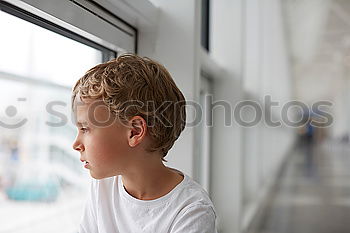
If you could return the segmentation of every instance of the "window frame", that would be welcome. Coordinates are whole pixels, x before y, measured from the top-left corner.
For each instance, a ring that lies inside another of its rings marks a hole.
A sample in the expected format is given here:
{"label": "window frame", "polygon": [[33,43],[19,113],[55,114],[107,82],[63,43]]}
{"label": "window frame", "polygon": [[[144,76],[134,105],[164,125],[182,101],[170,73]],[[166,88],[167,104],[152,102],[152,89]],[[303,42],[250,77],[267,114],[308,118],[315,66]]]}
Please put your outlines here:
{"label": "window frame", "polygon": [[120,53],[127,52],[137,52],[137,38],[138,32],[136,28],[112,13],[102,6],[95,2],[90,0],[62,0],[58,1],[54,0],[5,0],[0,2],[0,10],[15,16],[39,26],[94,48],[100,50],[104,55],[103,60],[105,61],[115,57]]}

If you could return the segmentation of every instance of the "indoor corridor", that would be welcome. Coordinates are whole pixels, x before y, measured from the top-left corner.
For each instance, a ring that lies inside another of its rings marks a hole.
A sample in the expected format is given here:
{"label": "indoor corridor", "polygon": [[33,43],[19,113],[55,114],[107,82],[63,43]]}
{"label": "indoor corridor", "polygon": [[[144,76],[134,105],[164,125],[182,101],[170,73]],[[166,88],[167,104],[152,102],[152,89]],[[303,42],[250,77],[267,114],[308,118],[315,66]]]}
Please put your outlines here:
{"label": "indoor corridor", "polygon": [[349,216],[350,212],[350,148],[348,144],[344,143],[327,141],[321,144],[312,146],[308,145],[302,145],[297,147],[290,155],[282,168],[278,177],[272,194],[270,194],[266,203],[250,228],[249,233],[328,233],[332,232],[341,233],[345,233],[350,232]]}

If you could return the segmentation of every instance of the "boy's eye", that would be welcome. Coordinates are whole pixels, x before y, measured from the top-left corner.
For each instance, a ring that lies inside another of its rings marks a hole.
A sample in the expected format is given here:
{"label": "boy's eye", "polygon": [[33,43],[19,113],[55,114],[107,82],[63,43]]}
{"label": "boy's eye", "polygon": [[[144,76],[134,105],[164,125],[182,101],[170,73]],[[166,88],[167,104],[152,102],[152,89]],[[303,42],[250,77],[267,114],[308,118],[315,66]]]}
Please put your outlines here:
{"label": "boy's eye", "polygon": [[88,128],[83,127],[82,126],[79,130],[84,133],[88,131]]}

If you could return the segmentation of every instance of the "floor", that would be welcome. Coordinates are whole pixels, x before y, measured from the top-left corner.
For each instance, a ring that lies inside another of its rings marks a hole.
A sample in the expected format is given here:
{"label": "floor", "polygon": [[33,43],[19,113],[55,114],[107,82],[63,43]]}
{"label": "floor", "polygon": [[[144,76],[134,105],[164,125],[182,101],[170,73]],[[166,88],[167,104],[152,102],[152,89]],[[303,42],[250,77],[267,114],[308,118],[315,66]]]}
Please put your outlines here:
{"label": "floor", "polygon": [[350,146],[339,143],[331,142],[326,142],[321,145],[303,145],[298,147],[288,158],[275,187],[267,202],[266,206],[248,231],[250,233],[350,233]]}

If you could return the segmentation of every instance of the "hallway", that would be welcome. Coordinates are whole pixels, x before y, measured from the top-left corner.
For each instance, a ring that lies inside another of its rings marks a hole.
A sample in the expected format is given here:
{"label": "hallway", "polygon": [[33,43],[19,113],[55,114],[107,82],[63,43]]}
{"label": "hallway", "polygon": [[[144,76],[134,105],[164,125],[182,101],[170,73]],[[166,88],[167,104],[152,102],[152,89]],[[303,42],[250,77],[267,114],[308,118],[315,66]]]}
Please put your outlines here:
{"label": "hallway", "polygon": [[250,228],[249,233],[329,233],[333,232],[340,233],[345,233],[350,232],[350,224],[349,220],[350,214],[350,151],[349,145],[331,142],[327,142],[317,146],[301,146],[295,149],[290,155],[284,166],[276,183],[273,194],[269,196],[267,203]]}

